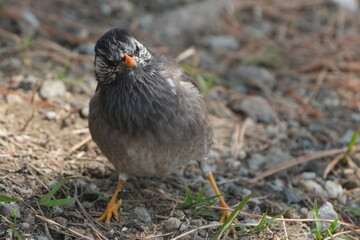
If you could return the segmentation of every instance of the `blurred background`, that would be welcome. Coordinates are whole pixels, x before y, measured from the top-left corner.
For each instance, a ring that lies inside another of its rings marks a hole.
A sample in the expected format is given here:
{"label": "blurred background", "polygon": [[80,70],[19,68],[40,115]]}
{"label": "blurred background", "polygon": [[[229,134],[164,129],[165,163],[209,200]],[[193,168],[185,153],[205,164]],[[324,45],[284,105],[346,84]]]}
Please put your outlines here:
{"label": "blurred background", "polygon": [[[111,167],[90,139],[87,126],[88,102],[96,87],[96,81],[93,74],[94,46],[97,39],[109,29],[119,27],[128,29],[135,37],[152,51],[174,58],[196,78],[206,99],[209,115],[214,125],[215,135],[210,161],[229,202],[234,205],[251,192],[257,197],[247,209],[260,215],[268,209],[270,214],[278,214],[292,204],[296,207],[287,218],[312,218],[313,200],[318,200],[320,206],[328,207],[323,218],[339,219],[359,226],[360,192],[360,162],[358,134],[360,119],[360,27],[359,1],[355,0],[306,0],[290,1],[268,0],[133,0],[78,1],[62,0],[43,1],[29,0],[2,0],[0,4],[0,151],[0,194],[28,202],[15,204],[22,213],[19,230],[25,236],[65,239],[58,230],[47,231],[33,218],[37,200],[51,188],[51,182],[67,176],[85,180],[70,182],[70,189],[93,188],[98,192],[111,193],[116,177]],[[130,209],[144,194],[140,189],[148,189],[151,193],[146,204],[141,204],[141,210],[131,211],[127,218],[133,220],[121,234],[102,232],[108,238],[137,235],[148,236],[173,231],[160,216],[168,216],[174,206],[151,189],[158,188],[172,197],[184,196],[184,182],[189,181],[191,190],[197,192],[205,182],[195,165],[186,167],[184,171],[168,178],[159,186],[159,180],[144,181],[140,188],[135,180],[128,188],[124,198],[124,207]],[[94,194],[80,201],[92,217],[98,215],[105,203]],[[311,225],[301,224],[291,226],[292,239],[310,239]],[[52,215],[73,222],[81,221],[67,212],[66,208],[61,206],[61,211]],[[215,219],[207,217],[200,218],[201,223],[194,223],[185,211],[187,230],[197,224],[201,226]],[[7,217],[0,238],[6,236],[13,215],[1,209],[0,214]],[[188,239],[209,239],[215,232],[210,229]],[[75,225],[82,234],[91,233],[94,239],[100,239],[87,228]],[[164,201],[162,210],[157,207],[159,195]],[[283,231],[274,230],[280,238],[286,236]],[[275,239],[265,237],[260,235],[255,239]],[[281,165],[285,166],[286,171],[279,172]],[[159,239],[172,239],[168,236]]]}

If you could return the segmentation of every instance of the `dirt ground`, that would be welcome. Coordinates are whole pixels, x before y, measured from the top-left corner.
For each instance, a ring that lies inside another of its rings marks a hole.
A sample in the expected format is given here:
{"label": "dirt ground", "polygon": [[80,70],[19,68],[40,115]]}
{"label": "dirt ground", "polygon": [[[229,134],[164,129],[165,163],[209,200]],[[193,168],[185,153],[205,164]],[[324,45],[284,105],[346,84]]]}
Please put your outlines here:
{"label": "dirt ground", "polygon": [[[189,42],[177,43],[178,48],[167,45],[140,27],[148,18],[161,19],[171,12],[174,16],[182,11],[200,11],[205,1],[100,1],[92,2],[59,0],[46,2],[14,0],[2,2],[0,13],[0,195],[19,200],[12,204],[0,199],[0,239],[213,239],[218,229],[219,210],[216,202],[184,208],[180,205],[186,201],[186,183],[195,197],[205,185],[205,197],[215,196],[195,162],[164,178],[130,178],[120,193],[123,202],[119,219],[107,225],[96,222],[117,184],[117,173],[90,138],[87,119],[88,103],[96,87],[93,71],[93,44],[99,36],[112,26],[128,27],[137,37],[154,51],[178,58],[185,68],[189,69],[202,86],[214,132],[214,138],[209,160],[220,187],[229,205],[233,208],[249,194],[254,194],[238,217],[239,222],[248,226],[238,228],[237,235],[242,239],[315,239],[312,233],[315,228],[313,209],[315,199],[320,207],[330,203],[333,209],[327,210],[321,218],[333,220],[338,217],[341,225],[332,234],[351,239],[360,239],[360,146],[357,140],[352,149],[348,149],[351,137],[359,131],[360,115],[360,47],[359,40],[360,14],[342,8],[326,1],[299,1],[292,3],[273,1],[228,1],[219,13],[216,28],[208,32],[198,31],[200,42],[187,38]],[[73,202],[53,207],[41,206],[41,199],[61,180],[67,178],[66,183],[54,194],[53,199],[76,198]],[[265,212],[270,216],[276,216],[289,207],[293,207],[282,217],[289,221],[277,221],[263,229],[251,231]],[[232,49],[227,44],[224,49],[201,44],[215,36],[230,36],[240,44]],[[55,91],[60,95],[46,99],[42,92],[45,82],[50,82],[49,92]],[[243,66],[255,67],[255,75],[244,74],[250,69]],[[54,82],[59,82],[67,88],[61,92]],[[206,6],[221,7],[209,0]],[[327,239],[325,226],[321,239]],[[16,209],[17,217],[13,216],[12,209]],[[189,52],[191,57],[180,57]],[[151,24],[156,27],[158,22],[154,20]]]}

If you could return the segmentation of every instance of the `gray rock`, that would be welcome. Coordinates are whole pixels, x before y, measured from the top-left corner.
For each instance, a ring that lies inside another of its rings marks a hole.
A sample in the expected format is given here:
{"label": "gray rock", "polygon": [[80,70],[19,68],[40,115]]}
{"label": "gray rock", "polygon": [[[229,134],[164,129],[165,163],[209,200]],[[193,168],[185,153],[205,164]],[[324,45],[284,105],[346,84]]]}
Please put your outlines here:
{"label": "gray rock", "polygon": [[258,96],[251,96],[244,98],[240,99],[236,99],[231,102],[230,101],[229,108],[231,109],[235,112],[239,113],[243,113],[251,118],[260,122],[269,123],[275,123],[277,119],[276,113],[275,112],[267,101],[267,100],[262,97]]}
{"label": "gray rock", "polygon": [[87,119],[89,114],[89,108],[87,105],[86,107],[82,107],[80,110],[80,116],[85,119]]}
{"label": "gray rock", "polygon": [[306,180],[315,179],[316,175],[316,173],[314,172],[303,172],[300,174],[300,178]]}
{"label": "gray rock", "polygon": [[45,80],[42,84],[39,91],[40,96],[44,99],[51,100],[56,100],[63,97],[64,96],[66,92],[66,88],[63,82],[55,80]]}
{"label": "gray rock", "polygon": [[284,197],[284,202],[289,205],[294,203],[298,203],[304,199],[300,196],[301,195],[296,194],[293,190],[286,187],[284,187],[283,190],[284,195],[283,199]]}
{"label": "gray rock", "polygon": [[[347,129],[346,131],[340,139],[340,141],[339,141],[341,144],[348,145],[351,140],[353,135],[354,135],[355,131],[352,129]],[[356,142],[356,144],[359,144],[360,142],[360,138],[358,138]]]}
{"label": "gray rock", "polygon": [[60,206],[54,206],[53,208],[52,206],[52,211],[54,215],[54,216],[58,216],[62,214],[63,214],[64,211],[62,207]]}
{"label": "gray rock", "polygon": [[49,189],[53,189],[51,188],[55,187],[55,185],[59,182],[54,180],[48,180],[50,181],[46,181],[45,184]]}
{"label": "gray rock", "polygon": [[204,224],[202,219],[192,219],[194,220],[190,220],[191,225],[193,225],[199,227],[204,225]]}
{"label": "gray rock", "polygon": [[19,205],[15,203],[0,203],[0,215],[2,215],[6,216],[10,218],[13,218],[14,214],[13,215],[13,211],[16,211],[16,218],[21,218],[21,214]]}
{"label": "gray rock", "polygon": [[182,48],[195,41],[200,36],[213,32],[217,22],[220,18],[220,15],[226,7],[230,7],[236,1],[230,0],[225,0],[221,1],[215,0],[207,0],[200,2],[189,4],[176,8],[173,10],[165,11],[157,17],[155,17],[152,21],[148,21],[152,19],[147,19],[147,21],[140,21],[144,24],[139,27],[149,33],[163,43],[173,48]]}
{"label": "gray rock", "polygon": [[[339,217],[338,216],[334,209],[332,204],[329,202],[325,202],[319,209],[319,218],[322,219],[329,219],[334,220]],[[322,222],[322,229],[327,229],[331,224],[332,223]],[[339,225],[340,224],[337,224],[337,228]]]}
{"label": "gray rock", "polygon": [[190,228],[185,224],[181,224],[179,228],[179,231],[184,232],[182,231],[186,231]]}
{"label": "gray rock", "polygon": [[248,165],[250,169],[256,172],[263,168],[265,165],[268,159],[264,156],[256,153],[256,154],[253,155],[248,162]]}
{"label": "gray rock", "polygon": [[17,193],[21,195],[31,194],[32,193],[32,189],[25,189],[17,186],[13,186],[12,189]]}
{"label": "gray rock", "polygon": [[270,71],[263,67],[247,65],[240,65],[240,66],[236,68],[231,79],[236,82],[244,83],[251,86],[256,87],[262,88],[261,85],[267,86],[268,88],[272,88],[276,85],[276,80],[274,76]]}
{"label": "gray rock", "polygon": [[55,119],[57,115],[57,113],[53,111],[48,111],[50,112],[46,112],[45,117],[46,119],[50,121]]}
{"label": "gray rock", "polygon": [[22,18],[23,21],[20,21],[20,24],[23,36],[34,36],[40,24],[39,20],[37,18],[32,12],[26,11],[21,11],[20,14]]}
{"label": "gray rock", "polygon": [[152,223],[152,219],[149,213],[146,208],[142,207],[138,207],[134,209],[134,212],[137,216],[137,218],[146,223]]}
{"label": "gray rock", "polygon": [[344,192],[344,191],[341,185],[337,183],[330,180],[327,180],[325,183],[325,187],[328,197],[333,198],[337,198],[343,194]]}
{"label": "gray rock", "polygon": [[20,222],[20,227],[25,230],[27,230],[31,228],[31,225],[30,224],[26,222],[22,222],[21,224]]}
{"label": "gray rock", "polygon": [[229,35],[219,35],[217,36],[210,36],[202,39],[201,43],[212,50],[229,51],[234,51],[238,49],[239,48],[239,44],[237,39],[233,36]]}
{"label": "gray rock", "polygon": [[305,188],[306,188],[310,191],[312,191],[320,195],[321,196],[325,196],[326,194],[326,193],[322,186],[318,183],[313,180],[303,180],[302,183],[304,184]]}
{"label": "gray rock", "polygon": [[181,221],[179,219],[172,217],[168,219],[165,222],[165,229],[169,231],[174,231],[179,229],[181,225]]}
{"label": "gray rock", "polygon": [[50,240],[45,236],[37,235],[39,236],[35,236],[35,240]]}
{"label": "gray rock", "polygon": [[81,54],[90,55],[95,55],[94,46],[95,48],[95,43],[82,43],[84,44],[80,44],[75,50],[77,52]]}
{"label": "gray rock", "polygon": [[15,94],[9,94],[7,95],[6,96],[6,102],[9,104],[20,104],[24,102],[24,101],[19,95]]}

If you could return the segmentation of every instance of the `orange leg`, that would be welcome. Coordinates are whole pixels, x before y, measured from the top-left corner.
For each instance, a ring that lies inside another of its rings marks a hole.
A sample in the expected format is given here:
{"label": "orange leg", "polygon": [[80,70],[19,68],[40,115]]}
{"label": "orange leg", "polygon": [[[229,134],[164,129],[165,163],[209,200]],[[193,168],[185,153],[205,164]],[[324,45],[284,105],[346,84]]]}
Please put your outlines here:
{"label": "orange leg", "polygon": [[121,205],[121,200],[120,200],[117,202],[115,202],[118,194],[121,188],[125,183],[125,180],[119,180],[117,187],[115,191],[104,212],[97,220],[97,221],[101,221],[105,219],[105,223],[109,223],[112,216],[114,216],[116,219],[118,216],[118,210]]}
{"label": "orange leg", "polygon": [[[211,185],[214,190],[216,195],[217,195],[220,202],[220,205],[225,208],[230,208],[227,204],[222,196],[220,191],[217,185],[212,173],[210,172],[207,176],[207,178],[209,181]],[[225,222],[226,219],[230,216],[231,212],[231,210],[221,210],[222,215],[219,221],[221,223]],[[234,228],[230,231],[232,231],[234,238],[235,240],[236,238],[236,229]],[[236,223],[239,223],[237,222],[239,221],[235,220]]]}

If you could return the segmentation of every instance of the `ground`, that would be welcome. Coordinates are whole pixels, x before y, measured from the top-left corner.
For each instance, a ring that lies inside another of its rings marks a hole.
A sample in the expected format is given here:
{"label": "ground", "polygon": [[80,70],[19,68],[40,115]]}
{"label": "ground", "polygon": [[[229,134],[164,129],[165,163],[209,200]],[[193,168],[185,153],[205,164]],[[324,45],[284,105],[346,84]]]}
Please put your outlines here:
{"label": "ground", "polygon": [[[59,0],[48,2],[3,1],[0,15],[0,239],[152,239],[213,239],[220,225],[216,221],[220,216],[217,202],[202,200],[215,195],[195,162],[164,178],[147,178],[131,177],[119,194],[123,202],[119,218],[108,225],[96,222],[117,184],[117,173],[91,139],[87,126],[88,102],[95,90],[96,82],[93,73],[93,46],[97,38],[108,29],[115,26],[129,28],[136,37],[153,51],[176,58],[198,81],[206,101],[208,113],[214,127],[214,138],[209,160],[220,188],[229,205],[234,209],[248,194],[253,194],[238,217],[240,223],[248,225],[237,228],[237,235],[243,239],[315,239],[313,232],[317,229],[314,218],[315,200],[319,207],[319,217],[331,221],[339,218],[339,228],[330,234],[358,240],[360,226],[360,147],[356,137],[359,130],[360,114],[360,53],[359,36],[360,18],[356,7],[347,9],[328,1],[298,1],[291,3],[276,1],[224,1],[220,4],[215,1],[116,1],[92,2]],[[282,215],[271,225],[255,231],[261,216],[266,213],[270,216]],[[59,206],[46,206],[44,198],[61,181],[65,182],[49,200],[60,200]],[[189,203],[186,187],[194,198],[201,193],[201,188],[205,186],[204,196],[200,203],[184,207],[184,203]],[[322,239],[326,239],[328,225],[322,225]],[[9,204],[3,196],[18,200]],[[186,23],[191,13],[192,26]],[[71,198],[66,205],[62,199]],[[284,215],[280,213],[291,207]]]}

